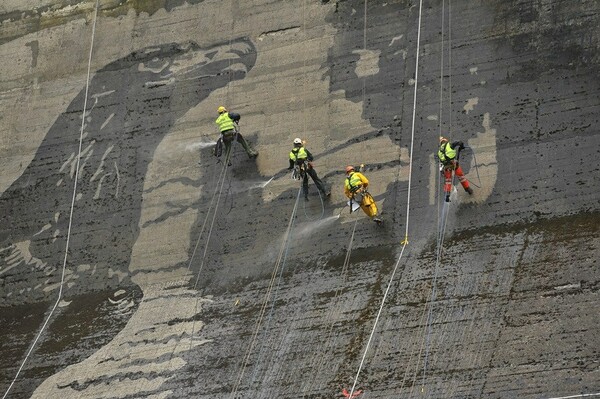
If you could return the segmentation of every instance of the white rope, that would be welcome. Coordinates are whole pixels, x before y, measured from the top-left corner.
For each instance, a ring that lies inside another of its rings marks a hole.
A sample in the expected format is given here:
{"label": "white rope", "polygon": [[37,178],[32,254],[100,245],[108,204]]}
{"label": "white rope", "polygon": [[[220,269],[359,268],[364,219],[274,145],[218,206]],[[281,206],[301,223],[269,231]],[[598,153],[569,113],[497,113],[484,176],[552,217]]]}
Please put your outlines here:
{"label": "white rope", "polygon": [[432,284],[431,296],[429,302],[429,307],[426,302],[424,309],[428,309],[426,323],[424,327],[425,331],[424,339],[425,341],[425,353],[421,391],[424,391],[425,378],[427,373],[428,359],[430,348],[430,343],[432,319],[433,305],[437,295],[437,279],[439,272],[439,267],[440,267],[447,220],[448,214],[448,202],[443,206],[444,213],[442,217],[442,225],[441,230],[438,236],[438,243],[436,257],[436,263],[434,269],[434,274]]}
{"label": "white rope", "polygon": [[[417,358],[417,363],[415,366],[415,374],[413,374],[413,380],[411,386],[411,390],[409,394],[409,398],[412,394],[412,388],[414,384],[416,376],[416,371],[419,367],[419,363],[420,355],[422,351],[424,342],[425,341],[421,340],[421,345],[419,350],[419,354]],[[400,387],[403,387],[405,382],[409,375],[409,367],[407,366],[405,370],[403,378]],[[412,359],[413,357],[414,351],[410,351],[410,356],[406,364],[411,365],[413,361]],[[427,313],[423,312],[419,322],[424,324],[425,320],[425,314]],[[414,342],[412,346],[417,342],[418,337],[416,337]]]}
{"label": "white rope", "polygon": [[565,399],[580,398],[589,397],[600,396],[600,392],[596,393],[582,394],[575,395],[558,397],[548,398],[546,399]]}
{"label": "white rope", "polygon": [[451,34],[452,30],[452,19],[451,0],[448,0],[448,73],[449,77],[448,82],[449,87],[448,94],[448,103],[449,113],[448,120],[448,131],[450,132],[452,129],[452,38]]}
{"label": "white rope", "polygon": [[[424,345],[425,347],[425,353],[423,369],[423,375],[421,387],[421,393],[423,393],[427,372],[429,354],[433,319],[432,315],[434,302],[436,302],[437,282],[443,249],[448,216],[449,205],[446,203],[443,207],[442,217],[438,217],[438,237],[436,257],[436,261],[432,285],[432,293],[428,304],[426,304],[423,310],[424,315],[428,309],[427,316],[427,321],[424,327],[425,333],[424,333],[418,359],[420,360]],[[449,109],[451,106],[451,95],[452,91],[451,54],[452,49],[451,32],[451,1],[449,0],[448,15],[448,28],[449,32],[448,37],[449,46],[448,50],[449,56],[449,64],[448,68],[449,72]],[[444,342],[445,331],[449,323],[445,323],[448,318],[444,316],[441,322],[444,326],[442,327],[438,341],[440,344]],[[443,86],[441,82],[440,99],[440,137],[443,122],[442,118],[443,100],[442,90]],[[418,367],[417,363],[409,397],[412,395],[415,384]],[[442,9],[442,36],[444,31],[445,1]],[[452,111],[450,109],[449,116],[449,133],[451,130]],[[444,66],[442,60],[440,80],[443,80],[443,70]],[[438,215],[440,215],[440,202],[444,205],[444,202],[438,201]],[[454,187],[456,175],[453,175],[452,183],[452,187]],[[443,36],[442,37],[442,50],[444,41]]]}
{"label": "white rope", "polygon": [[[190,269],[209,217],[215,197],[217,198],[212,220],[208,232],[207,238],[204,247],[203,255],[199,269],[196,275],[196,280],[194,286],[194,290],[196,289],[205,261],[218,209],[219,204],[222,194],[223,188],[227,175],[227,171],[230,161],[237,136],[237,130],[228,149],[225,153],[224,164],[218,177],[215,190],[212,197],[197,240],[188,264],[188,271]],[[228,80],[226,96],[227,100],[227,108],[229,106],[231,95],[231,66],[232,60],[228,59]],[[233,37],[234,26],[235,22],[234,17],[233,4],[230,8],[230,13],[232,17],[231,28],[231,34],[229,38],[229,48],[231,48]],[[190,339],[190,350],[192,347],[195,330],[196,318],[193,319],[192,328]],[[196,315],[199,311],[198,306],[200,301],[200,297],[196,296],[195,311]],[[224,139],[220,145],[225,146]],[[218,140],[216,145],[219,145]]]}
{"label": "white rope", "polygon": [[88,62],[85,95],[83,109],[81,119],[82,119],[80,131],[78,154],[77,156],[72,199],[71,203],[65,250],[58,296],[54,305],[46,318],[44,323],[36,336],[18,370],[14,378],[2,398],[5,399],[19,376],[24,366],[28,360],[43,332],[47,326],[51,317],[56,309],[62,298],[64,283],[64,279],[66,271],[66,266],[68,255],[73,216],[77,190],[77,185],[81,155],[84,128],[85,124],[87,104],[91,71],[91,64],[94,42],[99,0],[96,0],[94,18],[94,22],[92,28],[92,34]]}
{"label": "white rope", "polygon": [[197,240],[194,248],[190,257],[188,264],[188,270],[190,270],[191,266],[201,239],[205,229],[212,207],[214,201],[219,191],[219,186],[221,181],[224,177],[226,169],[228,163],[227,159],[220,171],[210,203],[203,223]]}
{"label": "white rope", "polygon": [[[363,35],[363,50],[365,50],[366,52],[367,46],[367,0],[364,1],[364,2]],[[366,87],[366,77],[362,77],[362,102],[364,108],[366,105],[365,101]]]}
{"label": "white rope", "polygon": [[360,362],[358,370],[355,376],[353,384],[350,392],[349,397],[352,398],[361,372],[364,364],[365,359],[373,337],[381,314],[388,294],[394,279],[395,274],[407,244],[404,244],[389,281],[380,306],[377,315],[371,332]]}
{"label": "white rope", "polygon": [[[303,63],[303,81],[302,85],[303,89],[303,104],[302,102],[303,110],[303,128],[302,137],[306,138],[307,125],[306,120],[307,122],[306,113],[307,108],[306,105],[306,87],[307,77],[306,58],[307,60],[306,53],[306,48],[304,52]],[[304,0],[302,4],[302,34],[303,32],[305,42],[304,45],[306,45],[306,0]]]}
{"label": "white rope", "polygon": [[[438,238],[436,256],[432,286],[431,296],[428,304],[426,303],[424,309],[428,309],[426,323],[424,327],[425,331],[424,337],[425,345],[425,355],[423,363],[423,371],[421,389],[423,393],[427,371],[430,348],[431,331],[433,307],[437,294],[437,279],[441,262],[449,209],[449,203],[444,202],[442,206],[442,211],[441,226],[438,218]],[[451,81],[451,49],[452,45],[451,40],[451,21],[450,6],[451,0],[449,0],[449,8],[448,27],[449,31],[448,38],[449,44],[448,48],[449,56],[449,98],[451,95],[452,90]],[[442,11],[442,50],[444,39],[444,30],[445,2],[444,0]],[[451,115],[452,113],[450,101],[449,124],[449,133],[451,130]],[[442,108],[442,93],[440,93],[440,111]],[[452,186],[454,186],[455,180],[455,175],[453,172]],[[441,69],[441,75],[443,78],[443,72],[444,66],[442,62]],[[443,121],[440,118],[440,130]],[[440,201],[440,196],[438,196],[438,204]],[[417,371],[415,368],[415,378]]]}
{"label": "white rope", "polygon": [[442,127],[443,121],[443,92],[444,88],[443,84],[444,78],[443,80],[444,64],[444,42],[445,36],[444,38],[445,20],[445,0],[442,0],[442,9],[441,32],[441,50],[440,73],[440,87],[439,110],[439,137],[443,136],[443,131]]}
{"label": "white rope", "polygon": [[[265,327],[263,330],[263,336],[266,336],[272,321],[278,294],[282,279],[291,241],[291,232],[293,229],[296,218],[298,214],[299,196],[302,189],[300,187],[292,214],[293,216],[293,221],[289,230],[289,234],[287,237],[287,242],[284,242],[284,249],[283,256],[280,261],[280,266],[275,266],[279,269],[277,283],[275,286],[275,292],[272,293],[273,289],[268,293],[271,304]],[[258,374],[267,340],[263,339],[257,354],[252,376],[248,385],[252,386]],[[279,352],[283,344],[278,345],[280,346],[269,348],[271,353]],[[286,330],[282,334],[281,342],[285,341],[286,331],[290,328],[290,323],[285,326]],[[292,273],[293,275],[295,272],[295,267]],[[292,317],[293,322],[296,317]]]}
{"label": "white rope", "polygon": [[282,243],[271,277],[261,308],[255,327],[252,338],[241,365],[238,377],[230,394],[230,398],[234,399],[239,389],[246,369],[250,360],[251,354],[256,342],[272,292],[275,286],[275,281],[279,271],[283,267],[287,254],[287,248],[289,244],[293,225],[296,217],[299,200],[302,189],[299,188],[295,204],[286,230],[283,239]]}
{"label": "white rope", "polygon": [[[335,323],[334,316],[339,313],[341,304],[339,300],[339,297],[342,291],[343,291],[341,285],[335,292],[334,296],[331,301],[336,304],[330,308],[330,311],[325,321],[330,321],[325,340],[321,341],[325,344],[317,346],[311,358],[312,359],[316,358],[320,353],[321,355],[319,359],[318,359],[316,367],[311,367],[311,369],[315,370],[311,379],[311,383],[306,385],[302,392],[302,398],[305,398],[309,387],[314,385],[317,378],[321,374],[321,370],[325,362],[324,359],[328,356],[332,346],[333,346],[332,337]],[[358,218],[353,225],[353,227],[341,272],[340,274],[343,276],[343,283],[347,280],[348,271],[350,262],[350,257],[354,240],[356,227],[358,223]]]}
{"label": "white rope", "polygon": [[419,5],[418,31],[417,36],[416,60],[415,73],[415,84],[413,102],[413,109],[411,131],[411,138],[409,170],[408,188],[406,212],[406,220],[405,241],[407,242],[408,237],[409,225],[410,198],[412,177],[412,158],[414,143],[416,113],[417,96],[419,63],[420,41],[421,30],[422,8],[423,1],[420,0]]}
{"label": "white rope", "polygon": [[[199,269],[196,275],[196,278],[194,286],[194,290],[196,289],[205,261],[218,209],[219,204],[223,189],[224,183],[226,179],[229,162],[234,143],[232,142],[228,150],[225,155],[224,164],[221,170],[211,202],[208,209],[195,247],[188,265],[188,271],[190,269],[195,253],[205,228],[208,218],[210,214],[213,201],[216,197],[217,199],[213,214],[213,217],[208,232],[207,238],[204,246],[204,250]],[[190,337],[190,343],[189,348],[192,349],[195,332],[196,318],[194,318],[192,324],[192,329]],[[195,314],[198,314],[199,310],[200,296],[196,294],[195,310]]]}
{"label": "white rope", "polygon": [[202,258],[200,267],[198,271],[196,281],[194,285],[194,289],[196,289],[199,280],[200,274],[203,268],[205,261],[214,225],[218,211],[218,208],[222,194],[224,183],[226,179],[226,173],[228,168],[230,156],[233,149],[233,142],[232,142],[226,155],[225,164],[223,168],[223,177],[220,182],[219,191],[216,202],[212,220],[208,232],[206,243],[204,247],[203,257]]}
{"label": "white rope", "polygon": [[364,364],[365,359],[375,332],[385,303],[396,273],[408,242],[409,220],[410,198],[412,175],[412,156],[414,143],[417,96],[420,43],[422,11],[422,0],[420,0],[419,7],[416,56],[414,89],[412,122],[411,135],[411,142],[409,156],[409,172],[406,213],[406,222],[405,237],[400,254],[394,268],[383,297],[371,332],[362,356],[349,396],[352,397],[356,388],[357,383]]}

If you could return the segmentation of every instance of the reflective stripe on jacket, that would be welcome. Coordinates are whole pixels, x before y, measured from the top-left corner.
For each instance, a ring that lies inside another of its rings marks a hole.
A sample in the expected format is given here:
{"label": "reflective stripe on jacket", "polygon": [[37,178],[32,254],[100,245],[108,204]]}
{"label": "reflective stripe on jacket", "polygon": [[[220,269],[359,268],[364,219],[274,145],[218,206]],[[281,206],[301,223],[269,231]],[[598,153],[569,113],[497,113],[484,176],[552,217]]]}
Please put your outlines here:
{"label": "reflective stripe on jacket", "polygon": [[228,112],[224,112],[217,118],[215,122],[218,126],[221,133],[225,131],[232,130],[234,129],[234,122],[230,117]]}
{"label": "reflective stripe on jacket", "polygon": [[298,147],[300,148],[296,148],[292,149],[289,155],[290,160],[294,161],[295,162],[299,160],[304,160],[308,158],[308,155],[304,147]]}
{"label": "reflective stripe on jacket", "polygon": [[438,152],[438,156],[442,164],[447,164],[449,163],[456,158],[457,152],[456,150],[452,148],[449,142],[446,142],[441,145]]}

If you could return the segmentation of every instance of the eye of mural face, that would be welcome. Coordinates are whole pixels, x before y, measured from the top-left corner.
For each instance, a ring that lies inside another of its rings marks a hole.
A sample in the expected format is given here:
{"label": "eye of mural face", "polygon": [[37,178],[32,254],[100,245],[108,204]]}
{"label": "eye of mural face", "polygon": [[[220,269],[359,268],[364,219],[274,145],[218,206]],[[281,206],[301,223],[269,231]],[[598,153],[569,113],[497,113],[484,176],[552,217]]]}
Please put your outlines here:
{"label": "eye of mural face", "polygon": [[169,61],[167,60],[162,59],[158,57],[155,57],[150,60],[142,63],[140,65],[140,70],[146,70],[151,71],[155,73],[159,72],[165,69],[169,65]]}
{"label": "eye of mural face", "polygon": [[215,58],[213,57],[219,52],[215,50],[216,51],[211,51],[206,53],[207,58],[211,59]]}

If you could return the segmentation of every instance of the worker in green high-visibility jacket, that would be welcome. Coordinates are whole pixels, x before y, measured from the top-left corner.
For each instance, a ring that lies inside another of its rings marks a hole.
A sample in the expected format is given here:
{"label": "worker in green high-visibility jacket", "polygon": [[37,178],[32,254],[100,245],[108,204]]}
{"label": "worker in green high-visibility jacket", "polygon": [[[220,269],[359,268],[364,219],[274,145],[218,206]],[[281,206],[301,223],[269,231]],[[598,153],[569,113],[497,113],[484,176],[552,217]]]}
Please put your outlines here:
{"label": "worker in green high-visibility jacket", "polygon": [[450,202],[450,196],[452,185],[452,172],[456,175],[463,188],[470,196],[474,193],[458,162],[459,152],[465,148],[463,141],[457,141],[450,143],[448,139],[442,136],[440,139],[440,146],[437,155],[441,164],[441,172],[443,173],[445,180],[444,188],[445,196],[445,202]]}
{"label": "worker in green high-visibility jacket", "polygon": [[213,153],[218,157],[222,156],[223,144],[225,144],[226,154],[229,154],[231,149],[231,144],[235,138],[240,143],[250,158],[254,158],[258,156],[258,152],[251,148],[251,147],[237,129],[236,126],[241,118],[240,114],[226,111],[228,110],[223,106],[219,106],[218,109],[219,116],[215,122],[218,126],[221,135],[218,140]]}
{"label": "worker in green high-visibility jacket", "polygon": [[289,165],[288,169],[291,170],[296,166],[301,172],[300,176],[303,180],[303,190],[305,198],[305,201],[308,201],[308,176],[310,176],[324,199],[330,195],[326,190],[322,181],[318,176],[313,163],[313,156],[304,146],[303,141],[299,138],[295,138],[293,142],[294,147],[292,149],[289,154]]}

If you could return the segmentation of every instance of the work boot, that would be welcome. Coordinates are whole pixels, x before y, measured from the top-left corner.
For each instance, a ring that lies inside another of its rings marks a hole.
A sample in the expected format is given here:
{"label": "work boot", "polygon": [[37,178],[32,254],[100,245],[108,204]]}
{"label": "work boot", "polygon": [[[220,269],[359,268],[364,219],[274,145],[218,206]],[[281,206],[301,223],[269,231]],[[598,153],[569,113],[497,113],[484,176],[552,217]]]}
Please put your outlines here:
{"label": "work boot", "polygon": [[470,195],[474,194],[473,193],[473,192],[472,188],[468,187],[464,189],[466,190],[465,191]]}
{"label": "work boot", "polygon": [[445,198],[445,202],[450,202],[450,194],[448,194],[450,193],[446,194]]}
{"label": "work boot", "polygon": [[383,224],[383,220],[382,219],[378,217],[374,217],[373,220],[376,224],[381,226]]}
{"label": "work boot", "polygon": [[309,200],[308,195],[307,197],[306,195],[304,199],[307,203]]}

